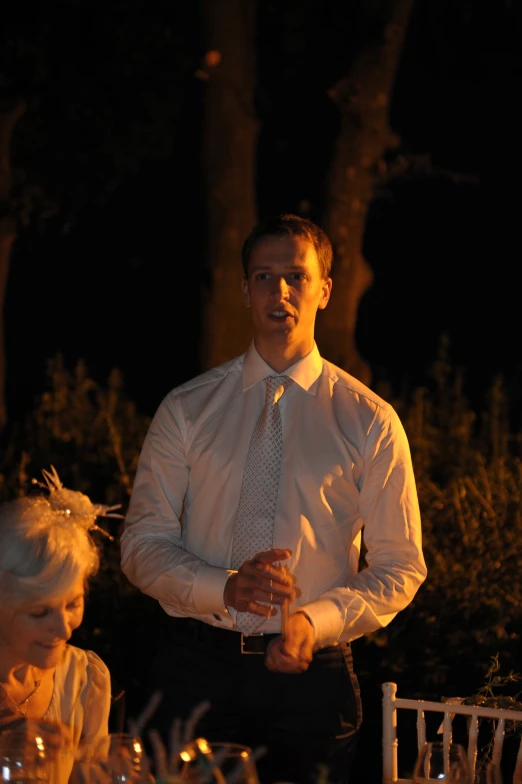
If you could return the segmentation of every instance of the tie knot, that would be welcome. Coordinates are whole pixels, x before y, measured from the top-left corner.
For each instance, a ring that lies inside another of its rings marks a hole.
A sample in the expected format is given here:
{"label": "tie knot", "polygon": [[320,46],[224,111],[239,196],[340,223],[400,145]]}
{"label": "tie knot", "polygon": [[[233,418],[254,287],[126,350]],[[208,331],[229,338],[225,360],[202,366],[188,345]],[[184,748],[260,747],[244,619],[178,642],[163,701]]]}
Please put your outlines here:
{"label": "tie knot", "polygon": [[282,396],[285,391],[292,382],[291,378],[285,375],[278,375],[276,376],[270,376],[266,377],[266,398],[267,402],[271,402],[272,404],[276,404]]}

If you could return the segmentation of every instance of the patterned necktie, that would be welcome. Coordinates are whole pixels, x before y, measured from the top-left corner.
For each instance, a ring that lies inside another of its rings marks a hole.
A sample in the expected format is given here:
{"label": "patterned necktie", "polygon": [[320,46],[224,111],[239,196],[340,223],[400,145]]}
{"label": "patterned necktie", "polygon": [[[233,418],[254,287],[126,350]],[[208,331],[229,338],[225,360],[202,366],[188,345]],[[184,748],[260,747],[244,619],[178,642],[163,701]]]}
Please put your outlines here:
{"label": "patterned necktie", "polygon": [[[280,476],[283,447],[281,421],[278,401],[293,380],[287,376],[281,375],[266,377],[266,394],[265,403],[253,432],[245,466],[235,527],[232,557],[232,568],[237,569],[247,560],[253,557],[256,553],[266,551],[272,548],[274,522]],[[266,618],[248,612],[238,613],[236,625],[244,633],[249,635],[265,622]]]}

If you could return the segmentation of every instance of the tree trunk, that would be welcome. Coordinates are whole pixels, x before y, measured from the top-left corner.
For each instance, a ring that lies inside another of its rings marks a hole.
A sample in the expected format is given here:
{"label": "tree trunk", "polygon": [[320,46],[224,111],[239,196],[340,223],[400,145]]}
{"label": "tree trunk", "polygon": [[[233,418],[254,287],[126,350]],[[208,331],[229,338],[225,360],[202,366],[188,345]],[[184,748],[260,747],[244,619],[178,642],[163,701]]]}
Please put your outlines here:
{"label": "tree trunk", "polygon": [[373,273],[362,253],[364,232],[367,214],[377,180],[381,178],[384,165],[382,160],[383,152],[398,145],[398,140],[389,127],[389,107],[394,83],[414,0],[389,0],[389,14],[383,29],[382,39],[364,48],[356,58],[348,76],[335,84],[328,94],[341,111],[341,127],[331,166],[323,225],[332,241],[334,252],[332,295],[327,308],[317,316],[317,341],[323,356],[369,385],[372,377],[369,364],[359,355],[355,340],[355,331],[358,307],[364,293],[372,283]]}
{"label": "tree trunk", "polygon": [[255,63],[254,31],[257,3],[253,0],[206,0],[204,4],[204,19],[206,38],[206,54],[199,75],[206,80],[205,113],[203,139],[203,183],[207,205],[207,248],[206,257],[209,285],[204,295],[201,361],[204,369],[218,365],[246,351],[251,339],[251,325],[241,301],[241,246],[256,221],[255,192],[255,174],[256,146],[258,129],[254,111]]}
{"label": "tree trunk", "polygon": [[26,106],[24,102],[20,101],[11,109],[0,112],[0,432],[4,429],[7,422],[6,393],[6,372],[4,310],[7,283],[12,247],[16,237],[16,221],[11,214],[10,201],[12,182],[10,147],[14,127],[17,121],[25,112]]}

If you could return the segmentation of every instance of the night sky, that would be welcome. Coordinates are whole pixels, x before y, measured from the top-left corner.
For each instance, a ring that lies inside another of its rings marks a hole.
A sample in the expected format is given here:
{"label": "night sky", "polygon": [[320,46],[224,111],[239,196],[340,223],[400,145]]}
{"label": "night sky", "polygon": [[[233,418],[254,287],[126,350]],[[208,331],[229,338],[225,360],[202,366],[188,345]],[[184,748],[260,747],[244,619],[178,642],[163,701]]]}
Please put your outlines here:
{"label": "night sky", "polygon": [[[30,88],[29,109],[15,130],[12,158],[28,179],[60,202],[59,210],[45,220],[28,224],[15,245],[7,298],[8,404],[16,417],[43,386],[45,359],[61,350],[69,367],[83,357],[94,376],[102,383],[113,366],[123,371],[127,393],[144,413],[151,414],[169,389],[199,372],[197,355],[204,218],[199,177],[199,151],[204,85],[193,76],[201,56],[198,3],[133,4],[133,14],[122,14],[128,4],[114,0],[101,10],[69,15],[52,2],[45,22],[9,26],[2,43],[11,47],[8,62],[11,81]],[[516,381],[520,372],[519,352],[505,336],[517,330],[516,292],[504,270],[510,266],[503,248],[491,272],[484,273],[484,223],[479,192],[479,173],[482,167],[484,85],[494,78],[488,62],[498,63],[500,34],[487,52],[480,46],[474,5],[466,0],[425,0],[417,4],[406,42],[391,109],[391,124],[402,139],[402,152],[419,158],[417,174],[377,195],[368,215],[364,252],[375,273],[375,282],[361,303],[357,333],[358,350],[371,364],[375,380],[386,379],[397,385],[422,383],[442,333],[449,333],[451,357],[465,370],[472,395],[478,400],[497,371]],[[364,27],[356,3],[308,3],[308,49],[297,58],[291,50],[291,36],[282,34],[277,2],[262,3],[258,32],[258,90],[256,98],[260,122],[257,193],[259,213],[299,210],[307,202],[311,218],[320,220],[325,177],[339,122],[326,90],[346,70],[347,52],[355,51]],[[514,32],[504,57],[504,85],[520,73],[520,49]],[[507,2],[496,9],[497,29],[510,29],[517,10]],[[70,9],[86,11],[86,2],[75,0]],[[423,174],[422,155],[430,171]],[[300,4],[285,2],[287,10]]]}

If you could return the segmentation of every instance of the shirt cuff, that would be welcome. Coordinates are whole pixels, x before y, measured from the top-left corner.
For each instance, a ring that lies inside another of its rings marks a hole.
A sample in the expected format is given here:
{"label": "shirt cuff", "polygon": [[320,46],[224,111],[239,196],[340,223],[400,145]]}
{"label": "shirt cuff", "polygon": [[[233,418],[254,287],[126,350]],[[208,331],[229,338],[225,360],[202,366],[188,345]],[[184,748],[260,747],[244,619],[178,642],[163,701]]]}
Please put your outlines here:
{"label": "shirt cuff", "polygon": [[309,619],[314,629],[315,639],[315,647],[320,648],[338,644],[340,636],[343,630],[343,622],[341,613],[336,602],[326,599],[321,599],[296,608],[295,612],[303,612]]}
{"label": "shirt cuff", "polygon": [[193,598],[195,609],[199,614],[214,613],[227,613],[223,597],[224,589],[230,575],[235,573],[235,570],[229,570],[218,567],[203,565],[197,572],[193,584]]}

